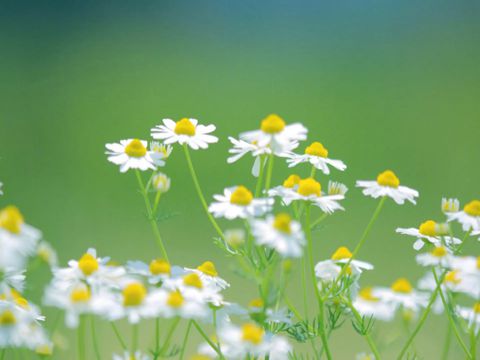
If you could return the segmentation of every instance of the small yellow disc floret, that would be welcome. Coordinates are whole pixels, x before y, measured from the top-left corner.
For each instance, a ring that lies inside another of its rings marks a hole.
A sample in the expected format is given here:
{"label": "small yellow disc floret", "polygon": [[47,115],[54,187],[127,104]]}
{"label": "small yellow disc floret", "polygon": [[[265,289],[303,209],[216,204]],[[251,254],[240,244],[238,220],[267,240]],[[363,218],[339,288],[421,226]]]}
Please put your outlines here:
{"label": "small yellow disc floret", "polygon": [[139,139],[134,139],[130,141],[130,142],[125,148],[125,152],[128,156],[133,157],[137,157],[139,158],[145,156],[147,152],[147,149]]}
{"label": "small yellow disc floret", "polygon": [[258,326],[254,324],[244,324],[242,327],[242,340],[247,341],[257,345],[260,344],[263,338],[264,333],[263,329]]}
{"label": "small yellow disc floret", "polygon": [[303,196],[308,196],[312,195],[321,196],[321,184],[312,178],[308,178],[306,179],[300,180],[298,188],[298,193]]}
{"label": "small yellow disc floret", "polygon": [[4,326],[13,325],[16,323],[16,318],[12,311],[8,310],[5,310],[4,312],[0,314],[0,326]]}
{"label": "small yellow disc floret", "polygon": [[480,201],[478,200],[473,200],[464,206],[464,212],[469,215],[472,216],[476,217],[480,217]]}
{"label": "small yellow disc floret", "polygon": [[305,154],[320,157],[327,158],[328,156],[328,150],[319,142],[313,142],[312,144],[305,149]]}
{"label": "small yellow disc floret", "polygon": [[0,211],[0,227],[12,233],[17,234],[21,232],[21,227],[24,223],[24,219],[18,208],[14,206],[8,206]]}
{"label": "small yellow disc floret", "polygon": [[179,291],[174,291],[168,294],[167,303],[170,307],[177,308],[178,308],[182,306],[184,302],[184,299],[182,295]]}
{"label": "small yellow disc floret", "polygon": [[253,196],[252,192],[245,187],[243,186],[238,186],[235,190],[231,195],[230,200],[231,203],[236,205],[245,206],[249,205],[252,201],[253,200]]}
{"label": "small yellow disc floret", "polygon": [[458,270],[452,270],[454,271],[450,271],[445,275],[444,282],[455,284],[461,283],[459,282],[461,281],[458,277]]}
{"label": "small yellow disc floret", "polygon": [[201,280],[198,274],[194,273],[190,273],[192,274],[188,274],[183,277],[183,281],[184,285],[199,288],[197,289],[202,289],[203,287],[202,281]]}
{"label": "small yellow disc floret", "polygon": [[435,248],[431,253],[433,256],[438,257],[443,257],[447,255],[448,253],[447,249],[443,246],[438,246],[440,247],[435,247]]}
{"label": "small yellow disc floret", "polygon": [[362,289],[359,291],[359,296],[363,299],[367,301],[378,302],[379,300],[379,298],[373,295],[373,290],[371,287],[367,287]]}
{"label": "small yellow disc floret", "polygon": [[213,262],[209,261],[205,261],[204,263],[197,267],[197,271],[198,270],[207,275],[214,277],[218,276],[218,273],[215,266]]}
{"label": "small yellow disc floret", "polygon": [[480,312],[480,302],[477,302],[473,307],[474,312],[477,314],[479,314]]}
{"label": "small yellow disc floret", "polygon": [[124,306],[139,306],[143,301],[147,294],[147,290],[143,284],[136,282],[128,285],[123,289],[123,302]]}
{"label": "small yellow disc floret", "polygon": [[166,275],[170,274],[171,270],[171,267],[169,262],[165,260],[161,259],[156,259],[151,261],[149,266],[149,270],[152,275]]}
{"label": "small yellow disc floret", "polygon": [[292,188],[296,185],[298,185],[301,180],[301,179],[298,175],[294,174],[292,174],[283,182],[283,186],[286,188]]}
{"label": "small yellow disc floret", "polygon": [[337,249],[332,256],[331,259],[336,261],[339,260],[348,259],[352,257],[352,253],[350,251],[347,247],[342,246]]}
{"label": "small yellow disc floret", "polygon": [[284,129],[286,125],[284,120],[282,118],[275,114],[271,114],[261,121],[261,130],[266,133],[271,134],[275,134],[280,132]]}
{"label": "small yellow disc floret", "polygon": [[174,131],[177,135],[181,135],[194,136],[195,134],[195,127],[193,123],[187,118],[182,119],[176,123]]}
{"label": "small yellow disc floret", "polygon": [[273,225],[275,229],[280,230],[278,231],[288,234],[292,233],[291,232],[291,218],[289,214],[285,213],[281,213],[277,215],[276,214]]}
{"label": "small yellow disc floret", "polygon": [[401,184],[398,178],[393,171],[389,170],[386,170],[377,176],[377,182],[379,185],[386,186],[394,188],[399,188],[397,187]]}
{"label": "small yellow disc floret", "polygon": [[408,280],[404,278],[399,278],[391,285],[391,289],[395,292],[402,293],[410,293],[413,291],[413,287],[412,286]]}
{"label": "small yellow disc floret", "polygon": [[91,297],[91,295],[90,290],[86,287],[78,287],[73,290],[70,294],[70,299],[72,303],[85,303],[89,301]]}
{"label": "small yellow disc floret", "polygon": [[91,275],[98,270],[99,266],[97,259],[91,254],[89,253],[85,253],[80,259],[78,262],[78,266],[85,276],[89,276]]}
{"label": "small yellow disc floret", "polygon": [[437,224],[436,222],[432,220],[430,220],[423,222],[419,227],[419,233],[426,236],[437,236]]}
{"label": "small yellow disc floret", "polygon": [[252,300],[251,300],[248,305],[248,307],[253,308],[263,308],[264,306],[264,302],[261,298],[257,298]]}

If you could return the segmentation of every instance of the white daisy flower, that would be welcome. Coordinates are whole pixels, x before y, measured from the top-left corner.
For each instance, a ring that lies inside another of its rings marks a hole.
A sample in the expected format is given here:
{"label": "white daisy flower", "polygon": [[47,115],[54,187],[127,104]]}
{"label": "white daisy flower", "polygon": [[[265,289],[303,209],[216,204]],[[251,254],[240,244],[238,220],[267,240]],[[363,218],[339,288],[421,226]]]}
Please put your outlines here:
{"label": "white daisy flower", "polygon": [[287,125],[283,119],[277,115],[272,114],[263,119],[259,130],[250,131],[240,134],[240,139],[250,143],[254,143],[261,148],[269,147],[274,154],[277,155],[284,153],[286,151],[290,151],[298,146],[298,142],[306,139],[306,135],[308,131],[302,124],[298,123]]}
{"label": "white daisy flower", "polygon": [[419,254],[416,256],[416,260],[419,265],[428,267],[435,266],[443,267],[444,268],[449,267],[453,257],[451,251],[446,248],[447,247],[441,246],[436,246],[431,252]]}
{"label": "white daisy flower", "polygon": [[354,308],[356,309],[361,316],[370,317],[383,321],[390,321],[394,318],[395,312],[395,306],[388,302],[382,301],[382,299],[375,295],[375,289],[368,287],[360,290],[357,295],[353,303]]}
{"label": "white daisy flower", "polygon": [[469,329],[470,328],[474,327],[474,331],[477,335],[480,329],[480,302],[476,302],[473,307],[469,308],[467,307],[457,306],[456,309],[457,314],[462,318],[467,321]]}
{"label": "white daisy flower", "polygon": [[4,269],[0,269],[0,295],[11,290],[9,289],[14,289],[20,292],[24,290],[25,280],[26,276],[24,274],[26,270],[18,270],[14,268],[8,268]]}
{"label": "white daisy flower", "polygon": [[450,212],[446,214],[449,221],[456,221],[460,223],[464,231],[480,232],[480,200],[473,200],[464,206],[463,210],[455,212]]}
{"label": "white daisy flower", "polygon": [[148,142],[143,140],[135,139],[128,139],[126,140],[120,140],[120,143],[110,143],[106,144],[106,153],[108,156],[108,161],[120,166],[120,171],[123,173],[131,169],[138,169],[142,171],[145,171],[149,169],[154,170],[156,169],[156,161],[159,160],[158,154],[148,150]]}
{"label": "white daisy flower", "polygon": [[447,235],[449,232],[449,228],[447,224],[439,224],[432,220],[427,220],[420,225],[418,229],[416,228],[397,228],[396,232],[404,235],[408,235],[417,238],[413,246],[414,250],[420,250],[427,242],[434,245],[439,247],[444,241],[447,246],[457,245],[461,243],[460,239]]}
{"label": "white daisy flower", "polygon": [[265,147],[261,148],[255,143],[250,143],[242,140],[238,140],[232,137],[228,137],[233,146],[230,150],[229,148],[229,153],[233,155],[226,160],[228,164],[234,163],[245,155],[249,153],[255,158],[251,173],[254,177],[258,177],[260,172],[260,167],[264,166],[265,162],[262,163],[261,159],[261,155],[268,154],[272,153],[270,147]]}
{"label": "white daisy flower", "polygon": [[152,295],[152,299],[158,304],[156,312],[156,316],[159,316],[167,318],[180,317],[184,319],[195,319],[204,320],[208,318],[211,314],[209,309],[207,303],[198,298],[188,297],[179,290],[170,290],[161,289],[153,291]]}
{"label": "white daisy flower", "polygon": [[288,158],[287,162],[289,165],[289,167],[293,167],[301,163],[307,162],[327,175],[331,173],[330,172],[329,165],[343,172],[346,168],[346,165],[340,160],[336,160],[328,158],[328,150],[319,142],[314,142],[306,148],[304,154],[296,154],[292,152],[285,152],[282,156]]}
{"label": "white daisy flower", "polygon": [[18,208],[14,206],[8,206],[0,210],[0,250],[0,269],[21,269],[25,268],[26,262],[29,257],[35,254],[36,247],[42,235],[40,231],[33,227],[25,223],[24,219]]}
{"label": "white daisy flower", "polygon": [[[164,281],[169,278],[172,274],[172,268],[169,262],[163,259],[154,259],[148,264],[141,261],[127,261],[126,269],[129,274],[142,276],[146,278],[149,284],[155,285],[160,283]],[[174,267],[175,272],[178,273],[180,269],[179,267]]]}
{"label": "white daisy flower", "polygon": [[301,180],[300,176],[296,174],[292,174],[287,177],[284,181],[282,185],[273,188],[268,191],[268,195],[271,197],[276,197],[274,196],[280,197],[283,203],[288,206],[292,200],[291,198],[292,192],[296,192],[298,190],[298,186]]}
{"label": "white daisy flower", "polygon": [[388,170],[378,175],[378,176],[376,181],[357,181],[356,184],[357,187],[363,188],[363,194],[375,198],[387,196],[393,199],[398,204],[404,204],[405,200],[410,202],[416,204],[415,198],[419,196],[419,193],[415,190],[404,186],[400,186],[400,182],[397,176],[392,171]]}
{"label": "white daisy flower", "polygon": [[198,274],[203,282],[207,284],[207,286],[213,285],[222,291],[230,286],[230,284],[219,276],[218,272],[217,272],[215,264],[211,261],[205,261],[195,269],[185,268],[185,272],[192,272]]}
{"label": "white daisy flower", "polygon": [[163,119],[163,125],[158,125],[151,130],[151,136],[155,139],[164,141],[165,144],[169,144],[178,143],[182,145],[186,144],[194,150],[208,148],[208,144],[217,142],[218,138],[210,134],[217,128],[211,124],[206,126],[204,125],[198,124],[198,120],[191,118],[183,118],[177,122],[170,119]]}
{"label": "white daisy flower", "polygon": [[301,224],[297,221],[293,221],[289,215],[285,213],[281,213],[275,216],[270,215],[265,220],[257,219],[252,220],[251,226],[254,237],[257,244],[266,246],[275,250],[284,257],[301,257],[303,253],[303,248],[305,244],[305,237],[303,233]]}
{"label": "white daisy flower", "polygon": [[155,165],[160,166],[160,167],[165,166],[165,160],[169,158],[172,152],[173,148],[171,145],[165,145],[157,141],[152,141],[151,140],[150,145],[151,156],[154,161]]}
{"label": "white daisy flower", "polygon": [[344,196],[340,194],[328,195],[324,195],[321,190],[321,184],[312,178],[299,180],[298,185],[291,188],[285,188],[281,190],[277,188],[273,191],[269,192],[270,196],[278,194],[282,199],[283,202],[288,206],[293,201],[305,201],[309,202],[313,205],[319,207],[324,213],[332,213],[337,210],[345,210],[339,203],[339,201],[344,199]]}
{"label": "white daisy flower", "polygon": [[377,288],[375,293],[381,300],[392,304],[403,309],[412,311],[415,313],[419,311],[423,307],[425,307],[428,301],[428,297],[426,294],[420,293],[413,289],[412,285],[407,279],[403,278],[399,278],[392,284],[390,288]]}
{"label": "white daisy flower", "polygon": [[460,204],[458,199],[454,198],[442,198],[441,206],[442,212],[446,214],[451,213],[458,212],[460,207]]}
{"label": "white daisy flower", "polygon": [[451,264],[452,272],[456,274],[456,278],[459,280],[457,288],[459,292],[462,292],[476,299],[480,299],[480,257],[467,256],[463,257],[456,256],[451,260]]}
{"label": "white daisy flower", "polygon": [[126,351],[121,355],[113,354],[113,360],[150,360],[152,359],[149,355],[145,354],[140,351],[128,352],[130,351]]}
{"label": "white daisy flower", "polygon": [[214,195],[215,202],[212,203],[209,207],[209,211],[216,217],[224,217],[230,220],[237,218],[243,218],[243,219],[260,216],[264,214],[270,210],[273,204],[273,199],[267,198],[255,199],[250,191],[245,186],[237,186],[235,187],[226,188],[223,195]]}

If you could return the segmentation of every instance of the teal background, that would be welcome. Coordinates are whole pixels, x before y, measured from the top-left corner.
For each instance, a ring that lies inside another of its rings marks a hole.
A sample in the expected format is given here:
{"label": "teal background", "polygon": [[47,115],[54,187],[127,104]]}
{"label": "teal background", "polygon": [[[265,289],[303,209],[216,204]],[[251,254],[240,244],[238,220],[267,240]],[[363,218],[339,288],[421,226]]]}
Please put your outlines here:
{"label": "teal background", "polygon": [[[353,187],[356,179],[373,179],[380,171],[391,167],[405,184],[421,191],[418,206],[387,204],[360,257],[375,264],[377,270],[365,275],[361,283],[387,285],[401,275],[417,280],[423,272],[415,263],[411,240],[395,234],[394,228],[416,226],[429,217],[441,221],[440,204],[441,196],[458,196],[463,203],[479,196],[480,112],[480,4],[475,1],[367,1],[164,1],[0,2],[0,181],[4,182],[5,197],[0,198],[1,205],[16,204],[24,213],[28,222],[38,227],[58,251],[62,264],[79,256],[90,246],[120,262],[134,258],[148,261],[157,251],[148,225],[133,173],[120,174],[117,167],[107,162],[104,152],[105,143],[131,137],[149,138],[149,129],[166,117],[177,119],[188,115],[216,125],[220,143],[192,154],[207,199],[234,184],[254,185],[249,158],[227,166],[228,136],[258,127],[260,119],[275,111],[289,122],[301,122],[309,128],[309,141],[320,140],[329,150],[332,157],[344,160],[349,167],[344,174],[334,170],[331,177],[350,186],[345,211],[327,220],[325,228],[315,234],[316,261],[329,256],[339,245],[355,245],[377,203]],[[244,304],[255,295],[255,289],[230,271],[232,265],[210,241],[214,233],[195,194],[182,152],[176,148],[165,170],[172,179],[172,188],[162,201],[163,211],[180,213],[160,226],[173,262],[192,267],[207,259],[214,259],[222,275],[234,284],[226,297]],[[419,353],[430,360],[439,356],[447,319],[431,317],[415,343]],[[352,331],[349,324],[332,336],[334,358],[346,359],[367,348],[364,340]],[[105,356],[120,349],[106,324],[99,324]],[[48,273],[42,270],[32,274],[31,294],[37,300]],[[71,331],[61,333],[71,343],[56,357],[73,359],[75,349]],[[386,359],[392,357],[403,343],[404,337],[385,348]],[[279,183],[289,173],[283,163],[275,169],[274,182]],[[145,349],[150,343],[152,327],[145,325],[142,331]],[[380,325],[383,332],[398,333],[401,323]],[[294,294],[299,275],[297,270],[289,290]],[[461,355],[457,346],[453,345],[452,359]],[[470,251],[478,255],[478,247],[470,246]],[[326,176],[318,177],[326,185]]]}

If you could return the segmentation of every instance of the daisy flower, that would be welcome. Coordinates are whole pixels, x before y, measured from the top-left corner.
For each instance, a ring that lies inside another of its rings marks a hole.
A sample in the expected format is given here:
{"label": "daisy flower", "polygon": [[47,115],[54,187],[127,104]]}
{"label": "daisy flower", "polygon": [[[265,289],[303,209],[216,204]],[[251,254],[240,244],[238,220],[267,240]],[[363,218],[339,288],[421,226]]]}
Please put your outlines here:
{"label": "daisy flower", "polygon": [[217,128],[211,124],[206,126],[204,125],[198,124],[198,120],[191,118],[183,118],[177,122],[170,119],[163,119],[163,125],[158,125],[151,130],[151,136],[155,139],[164,141],[165,144],[169,144],[178,143],[182,145],[186,144],[194,150],[208,148],[208,144],[217,142],[218,138],[210,134]]}
{"label": "daisy flower", "polygon": [[293,167],[301,163],[305,163],[307,162],[327,175],[330,173],[329,165],[343,172],[346,168],[346,165],[340,160],[336,160],[328,158],[328,150],[319,142],[314,142],[306,148],[304,154],[296,154],[292,152],[286,152],[281,156],[288,157],[287,163],[289,164],[289,167]]}
{"label": "daisy flower", "polygon": [[150,360],[152,359],[149,355],[145,354],[140,351],[128,352],[130,351],[126,351],[121,355],[114,354],[113,356],[113,360]]}
{"label": "daisy flower", "polygon": [[250,131],[240,134],[240,139],[250,143],[254,143],[261,148],[269,147],[274,154],[278,155],[291,150],[298,146],[298,142],[306,139],[306,135],[308,131],[302,124],[298,123],[287,125],[283,119],[277,115],[271,114],[262,120],[259,130]]}
{"label": "daisy flower", "polygon": [[267,198],[255,199],[250,190],[243,186],[237,186],[235,187],[226,188],[223,195],[214,195],[215,202],[210,205],[208,210],[216,217],[224,217],[230,220],[238,218],[242,218],[244,219],[263,215],[270,210],[273,203],[273,199]]}
{"label": "daisy flower", "polygon": [[148,264],[141,261],[128,261],[126,267],[127,273],[134,275],[140,275],[146,278],[149,284],[155,285],[160,283],[164,281],[170,277],[172,273],[172,268],[169,262],[163,259],[154,259]]}
{"label": "daisy flower", "polygon": [[462,318],[467,321],[468,325],[469,328],[473,328],[476,335],[478,333],[480,329],[480,302],[476,302],[471,308],[459,306],[457,306],[456,311],[458,315]]}
{"label": "daisy flower", "polygon": [[353,302],[353,305],[358,312],[361,316],[370,317],[383,321],[391,321],[395,314],[395,307],[390,303],[384,301],[379,297],[375,295],[375,289],[368,287],[362,289],[358,292],[357,296]]}
{"label": "daisy flower", "polygon": [[480,200],[473,200],[464,206],[463,211],[450,212],[446,214],[449,221],[456,221],[460,223],[464,231],[480,232]]}
{"label": "daisy flower", "polygon": [[288,206],[291,202],[291,194],[297,191],[299,183],[300,183],[301,179],[297,174],[292,174],[287,177],[284,181],[282,185],[273,188],[269,190],[268,195],[272,197],[276,196],[281,198],[283,203]]}
{"label": "daisy flower", "polygon": [[417,238],[413,245],[414,250],[420,250],[427,243],[434,244],[432,245],[438,246],[442,245],[443,241],[449,246],[460,244],[461,240],[457,238],[446,235],[449,233],[449,228],[447,224],[439,224],[432,220],[427,220],[421,224],[418,228],[397,228],[396,232],[400,234],[407,235]]}
{"label": "daisy flower", "polygon": [[185,272],[192,272],[198,274],[204,283],[205,282],[209,287],[210,284],[215,286],[221,290],[228,288],[230,284],[219,276],[218,272],[217,272],[215,264],[211,261],[205,261],[195,269],[185,268]]}
{"label": "daisy flower", "polygon": [[390,288],[376,288],[376,296],[377,296],[384,301],[392,304],[396,307],[401,307],[406,310],[410,310],[416,313],[418,311],[427,304],[428,300],[427,295],[420,293],[413,289],[412,285],[407,279],[403,278],[399,278],[392,284]]}
{"label": "daisy flower", "polygon": [[[340,194],[326,195],[321,191],[321,184],[312,178],[305,179],[299,180],[299,181],[295,191],[295,186],[289,189],[285,189],[282,194],[282,200],[287,206],[293,201],[305,201],[309,202],[313,205],[319,207],[324,212],[330,214],[337,210],[343,210],[343,207],[339,203],[339,201],[344,199],[344,196]],[[269,193],[272,195],[278,193],[279,194],[278,190]]]}
{"label": "daisy flower", "polygon": [[157,141],[151,141],[150,144],[149,148],[150,146],[151,155],[154,160],[156,165],[159,166],[165,166],[165,160],[169,158],[172,152],[173,148],[171,145],[166,145],[161,143]]}
{"label": "daisy flower", "polygon": [[162,164],[161,158],[159,160],[158,154],[147,149],[148,145],[147,141],[136,139],[128,139],[126,140],[120,140],[120,143],[110,143],[106,144],[106,153],[108,156],[108,161],[120,166],[120,171],[123,173],[131,169],[137,169],[144,171],[150,169],[155,171],[157,163]]}
{"label": "daisy flower", "polygon": [[387,196],[393,199],[398,204],[404,204],[405,200],[410,202],[416,204],[415,198],[419,196],[419,193],[415,190],[404,186],[400,186],[400,182],[397,176],[392,171],[388,170],[379,174],[376,181],[357,181],[356,184],[357,187],[363,188],[363,194],[375,198]]}
{"label": "daisy flower", "polygon": [[2,269],[0,267],[0,294],[4,294],[6,292],[10,291],[10,289],[14,289],[18,291],[23,291],[26,277],[24,274],[26,270],[18,270],[14,268],[10,268]]}
{"label": "daisy flower", "polygon": [[431,267],[429,266],[439,266],[444,268],[449,266],[452,259],[452,253],[444,246],[439,245],[435,247],[431,252],[416,255],[417,262],[419,265]]}
{"label": "daisy flower", "polygon": [[303,233],[301,224],[297,221],[293,221],[289,215],[285,213],[281,213],[275,216],[270,215],[264,220],[253,220],[251,225],[253,234],[258,245],[264,245],[275,250],[284,257],[301,257],[303,252],[303,247],[305,244],[305,238]]}
{"label": "daisy flower", "polygon": [[170,290],[160,289],[153,292],[152,299],[158,304],[156,312],[156,316],[161,316],[167,318],[180,317],[184,319],[197,319],[204,320],[210,315],[210,311],[207,305],[207,303],[198,298],[188,297],[179,290]]}

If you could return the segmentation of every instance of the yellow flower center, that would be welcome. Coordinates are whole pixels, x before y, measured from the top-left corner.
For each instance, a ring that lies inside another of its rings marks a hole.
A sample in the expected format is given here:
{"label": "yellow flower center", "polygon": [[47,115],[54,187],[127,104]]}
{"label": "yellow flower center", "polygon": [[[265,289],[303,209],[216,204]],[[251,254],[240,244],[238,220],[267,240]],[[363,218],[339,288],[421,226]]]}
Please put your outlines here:
{"label": "yellow flower center", "polygon": [[149,266],[149,270],[152,275],[158,275],[163,274],[167,275],[171,273],[171,268],[170,264],[166,260],[160,259],[156,259],[151,261]]}
{"label": "yellow flower center", "polygon": [[139,158],[145,156],[147,152],[147,149],[139,139],[134,139],[130,141],[130,142],[125,148],[125,152],[128,156],[133,157],[137,157]]}
{"label": "yellow flower center", "polygon": [[379,300],[379,298],[373,295],[373,290],[371,287],[367,287],[362,289],[359,291],[359,296],[363,299],[367,301],[378,302]]}
{"label": "yellow flower center", "polygon": [[331,259],[336,261],[339,260],[348,259],[352,257],[352,254],[347,247],[342,246],[337,249],[331,257]]}
{"label": "yellow flower center", "polygon": [[480,256],[477,257],[477,262],[476,263],[477,269],[480,269]]}
{"label": "yellow flower center", "polygon": [[476,302],[473,308],[473,309],[476,314],[479,314],[480,312],[480,302]]}
{"label": "yellow flower center", "polygon": [[24,219],[18,208],[14,206],[8,206],[0,211],[0,227],[12,233],[17,234],[21,232],[21,227],[24,223]]}
{"label": "yellow flower center", "polygon": [[273,224],[274,228],[284,233],[289,234],[291,233],[291,216],[285,213],[282,213],[277,215],[276,216]]}
{"label": "yellow flower center", "polygon": [[427,220],[429,221],[426,221],[419,226],[419,230],[420,234],[427,236],[436,236],[437,234],[437,230],[436,232],[437,226],[436,222],[432,220]]}
{"label": "yellow flower center", "polygon": [[319,142],[313,142],[312,144],[305,149],[305,154],[324,158],[328,157],[328,150]]}
{"label": "yellow flower center", "polygon": [[123,300],[124,306],[139,306],[143,301],[146,296],[147,291],[144,285],[140,283],[136,282],[137,283],[132,283],[126,286],[123,290]]}
{"label": "yellow flower center", "polygon": [[183,281],[184,285],[185,285],[198,288],[198,289],[202,289],[203,287],[202,281],[201,280],[198,274],[194,273],[190,273],[192,274],[185,275],[183,278]]}
{"label": "yellow flower center", "polygon": [[473,200],[464,206],[464,212],[471,216],[478,217],[480,217],[480,201],[478,200]]}
{"label": "yellow flower center", "polygon": [[207,275],[214,277],[218,276],[218,273],[213,262],[209,261],[205,261],[204,263],[197,267],[197,271],[198,270]]}
{"label": "yellow flower center", "polygon": [[264,302],[261,298],[257,298],[252,300],[251,300],[248,305],[249,307],[256,308],[263,308],[264,306]]}
{"label": "yellow flower center", "polygon": [[16,318],[12,311],[8,310],[5,310],[4,312],[0,314],[0,325],[4,326],[13,325],[16,323]]}
{"label": "yellow flower center", "polygon": [[266,117],[266,118],[262,120],[261,125],[261,130],[266,133],[271,134],[275,134],[281,132],[285,127],[285,122],[282,118],[275,114],[271,114]]}
{"label": "yellow flower center", "polygon": [[379,185],[386,186],[394,188],[399,188],[397,187],[401,184],[398,178],[393,171],[389,170],[387,170],[379,174],[377,178],[377,182]]}
{"label": "yellow flower center", "polygon": [[447,249],[445,247],[441,246],[437,247],[435,247],[435,248],[431,253],[433,256],[438,257],[443,257],[447,255],[448,253]]}
{"label": "yellow flower center", "polygon": [[283,186],[286,188],[292,188],[296,185],[298,185],[301,180],[301,179],[298,175],[294,174],[292,174],[283,182]]}
{"label": "yellow flower center", "polygon": [[312,178],[308,178],[306,179],[300,180],[298,188],[298,193],[303,196],[308,196],[312,195],[321,196],[321,184]]}
{"label": "yellow flower center", "polygon": [[182,306],[184,302],[184,298],[183,297],[179,291],[174,291],[168,294],[167,303],[170,307],[177,308]]}
{"label": "yellow flower center", "polygon": [[242,328],[242,338],[244,341],[248,341],[256,345],[260,344],[262,340],[264,332],[263,329],[258,326],[254,324],[244,324]]}
{"label": "yellow flower center", "polygon": [[410,283],[407,279],[403,278],[401,278],[397,280],[391,285],[391,289],[395,292],[402,293],[411,293],[413,289],[412,285]]}
{"label": "yellow flower center", "polygon": [[184,118],[179,121],[176,124],[174,131],[177,135],[183,135],[194,136],[196,131],[194,125],[188,118]]}
{"label": "yellow flower center", "polygon": [[444,281],[450,283],[456,284],[460,283],[461,280],[458,277],[458,270],[452,270],[454,271],[449,271],[445,276]]}
{"label": "yellow flower center", "polygon": [[85,276],[89,276],[98,270],[99,266],[97,259],[92,255],[89,253],[85,253],[80,259],[78,262],[78,266]]}
{"label": "yellow flower center", "polygon": [[238,186],[235,190],[231,195],[230,200],[231,203],[236,205],[245,206],[249,205],[252,202],[253,198],[253,194],[246,187],[242,186]]}
{"label": "yellow flower center", "polygon": [[51,346],[48,344],[44,344],[39,346],[35,349],[36,354],[43,356],[50,356],[53,354],[53,350]]}
{"label": "yellow flower center", "polygon": [[212,358],[206,355],[198,354],[192,356],[188,359],[193,360],[212,360]]}
{"label": "yellow flower center", "polygon": [[84,303],[89,301],[91,297],[91,295],[90,290],[86,287],[78,287],[72,291],[70,295],[70,299],[72,303]]}

